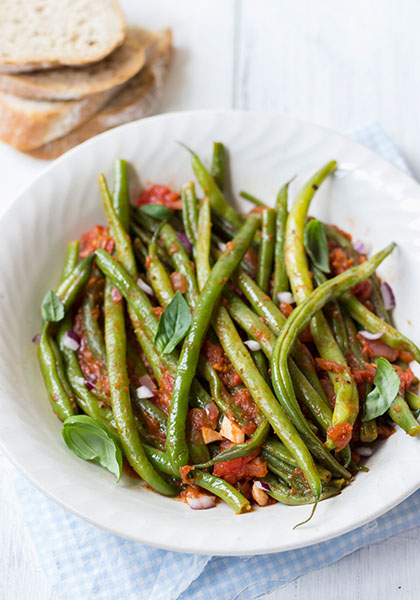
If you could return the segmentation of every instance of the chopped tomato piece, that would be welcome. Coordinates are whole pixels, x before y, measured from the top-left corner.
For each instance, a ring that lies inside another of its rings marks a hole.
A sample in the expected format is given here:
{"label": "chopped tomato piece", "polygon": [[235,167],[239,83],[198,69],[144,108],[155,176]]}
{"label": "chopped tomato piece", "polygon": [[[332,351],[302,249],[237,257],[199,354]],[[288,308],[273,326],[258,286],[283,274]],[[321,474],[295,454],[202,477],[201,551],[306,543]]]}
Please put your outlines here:
{"label": "chopped tomato piece", "polygon": [[293,307],[288,303],[284,302],[280,302],[279,307],[279,308],[283,315],[284,316],[287,318],[290,316],[293,311]]}
{"label": "chopped tomato piece", "polygon": [[205,409],[193,408],[188,412],[187,423],[188,436],[191,442],[203,443],[202,430],[204,428],[208,428],[212,430],[216,428],[218,417],[218,411],[213,413],[208,411]]}
{"label": "chopped tomato piece", "polygon": [[383,357],[387,359],[388,361],[393,362],[397,359],[399,355],[399,351],[389,346],[380,340],[369,340],[365,338],[359,333],[357,336],[362,344],[362,351],[365,356],[370,359],[374,358]]}
{"label": "chopped tomato piece", "polygon": [[188,285],[187,280],[184,274],[175,271],[175,272],[171,273],[170,277],[172,284],[173,287],[175,291],[180,291],[181,295],[186,293],[188,289]]}
{"label": "chopped tomato piece", "polygon": [[259,448],[251,454],[251,455],[229,461],[221,462],[216,464],[213,469],[213,474],[222,478],[233,485],[242,479],[249,477],[264,477],[267,473],[267,466],[264,460],[256,460],[259,452]]}
{"label": "chopped tomato piece", "polygon": [[352,435],[353,428],[351,424],[347,422],[342,423],[338,423],[327,430],[327,434],[330,439],[334,442],[336,450],[340,451],[347,446],[351,439]]}
{"label": "chopped tomato piece", "polygon": [[405,362],[408,363],[412,362],[414,359],[411,353],[407,351],[401,350],[399,352],[399,358],[400,360]]}
{"label": "chopped tomato piece", "polygon": [[112,254],[114,247],[114,241],[109,232],[109,228],[99,225],[98,225],[82,235],[80,241],[80,257],[84,258],[95,252],[98,249],[103,249]]}
{"label": "chopped tomato piece", "polygon": [[183,483],[186,484],[190,483],[190,484],[194,482],[193,478],[188,478],[189,473],[193,470],[194,470],[194,467],[189,465],[184,465],[186,466],[180,467],[179,472]]}
{"label": "chopped tomato piece", "polygon": [[351,291],[361,302],[363,302],[370,299],[372,291],[372,284],[369,279],[365,279],[354,287]]}
{"label": "chopped tomato piece", "polygon": [[339,274],[347,270],[353,266],[353,260],[347,256],[343,249],[339,247],[336,247],[329,252],[329,257],[331,266],[335,274]]}
{"label": "chopped tomato piece", "polygon": [[169,186],[159,185],[155,184],[150,187],[139,195],[137,203],[137,206],[141,206],[147,204],[162,204],[174,210],[178,210],[182,208],[182,203],[178,194],[170,190]]}

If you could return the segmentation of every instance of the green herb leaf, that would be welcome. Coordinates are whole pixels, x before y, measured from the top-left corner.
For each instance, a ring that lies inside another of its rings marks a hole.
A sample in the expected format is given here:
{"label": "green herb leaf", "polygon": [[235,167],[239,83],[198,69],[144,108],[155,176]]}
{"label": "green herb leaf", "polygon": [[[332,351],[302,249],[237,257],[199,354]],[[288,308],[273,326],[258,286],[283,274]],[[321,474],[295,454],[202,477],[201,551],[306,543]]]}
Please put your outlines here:
{"label": "green herb leaf", "polygon": [[46,294],[42,302],[41,307],[41,313],[44,321],[55,322],[59,321],[64,318],[65,314],[65,310],[63,304],[54,291],[50,290]]}
{"label": "green herb leaf", "polygon": [[157,332],[155,338],[156,347],[161,354],[166,354],[171,352],[184,337],[188,331],[191,324],[191,314],[187,303],[180,292],[176,291],[175,295],[162,314],[160,318]]}
{"label": "green herb leaf", "polygon": [[365,405],[364,413],[362,421],[367,421],[382,415],[388,410],[398,394],[400,386],[400,379],[389,361],[382,357],[377,360],[377,367],[374,380],[375,388],[368,394]]}
{"label": "green herb leaf", "polygon": [[172,210],[168,207],[164,205],[160,204],[145,204],[140,207],[140,211],[148,216],[161,221],[169,219],[173,215]]}
{"label": "green herb leaf", "polygon": [[63,424],[62,435],[65,442],[69,449],[80,458],[87,461],[95,461],[115,475],[118,483],[120,479],[122,468],[122,451],[117,437],[110,432],[105,425],[97,421],[86,415],[76,415],[66,419]]}
{"label": "green herb leaf", "polygon": [[319,220],[313,219],[310,220],[305,229],[304,236],[304,246],[314,265],[320,270],[325,273],[330,273],[329,259],[328,246],[323,224]]}

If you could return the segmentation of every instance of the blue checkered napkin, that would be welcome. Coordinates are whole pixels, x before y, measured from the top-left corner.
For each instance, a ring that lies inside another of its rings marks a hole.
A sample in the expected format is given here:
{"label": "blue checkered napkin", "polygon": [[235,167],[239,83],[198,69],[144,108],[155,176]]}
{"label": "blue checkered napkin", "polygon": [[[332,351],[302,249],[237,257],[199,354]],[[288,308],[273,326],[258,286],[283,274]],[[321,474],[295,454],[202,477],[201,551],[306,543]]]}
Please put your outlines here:
{"label": "blue checkered napkin", "polygon": [[[197,556],[164,551],[137,544],[107,533],[77,518],[52,502],[31,486],[21,475],[13,471],[12,481],[33,541],[40,563],[60,600],[177,600],[250,600],[306,573],[332,563],[361,547],[384,539],[400,532],[420,525],[420,491],[380,518],[354,531],[333,540],[302,549],[276,554],[244,558],[232,558]],[[353,137],[376,151],[406,171],[407,165],[377,124],[371,124],[352,133]]]}

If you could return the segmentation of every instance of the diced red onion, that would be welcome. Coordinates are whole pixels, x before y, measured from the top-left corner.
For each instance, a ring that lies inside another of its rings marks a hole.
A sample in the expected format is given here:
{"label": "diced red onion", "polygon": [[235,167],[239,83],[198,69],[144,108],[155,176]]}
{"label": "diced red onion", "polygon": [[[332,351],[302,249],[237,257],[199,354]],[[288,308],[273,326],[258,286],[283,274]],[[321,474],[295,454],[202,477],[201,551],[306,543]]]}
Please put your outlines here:
{"label": "diced red onion", "polygon": [[383,332],[374,333],[368,332],[370,331],[361,330],[359,333],[365,338],[369,340],[375,340],[379,339],[383,336]]}
{"label": "diced red onion", "polygon": [[217,242],[217,246],[220,251],[223,252],[226,250],[226,244],[222,242],[218,241],[220,242]]}
{"label": "diced red onion", "polygon": [[148,295],[151,296],[155,295],[154,294],[153,290],[143,279],[139,278],[138,277],[137,283],[138,287]]}
{"label": "diced red onion", "polygon": [[196,510],[201,510],[214,508],[216,505],[215,497],[213,496],[203,494],[198,497],[187,497],[187,502],[191,509]]}
{"label": "diced red onion", "polygon": [[74,332],[70,330],[68,330],[65,334],[63,340],[63,344],[70,349],[74,351],[78,350],[80,346],[80,337]]}
{"label": "diced red onion", "polygon": [[246,340],[248,341],[244,341],[244,343],[250,351],[259,351],[261,348],[260,344],[256,341],[252,340]]}
{"label": "diced red onion", "polygon": [[151,398],[155,395],[154,394],[147,386],[142,385],[136,389],[136,393],[138,398],[141,399]]}
{"label": "diced red onion", "polygon": [[254,483],[255,486],[260,489],[264,491],[271,491],[271,489],[270,485],[262,481],[258,480],[257,479]]}
{"label": "diced red onion", "polygon": [[85,383],[86,387],[89,391],[93,391],[91,390],[95,389],[95,385],[89,381],[86,380]]}
{"label": "diced red onion", "polygon": [[33,343],[37,343],[39,341],[40,337],[40,333],[38,333],[33,336],[32,341]]}
{"label": "diced red onion", "polygon": [[192,245],[189,240],[185,234],[181,232],[177,232],[176,235],[178,239],[182,244],[188,253],[191,253],[192,249]]}
{"label": "diced red onion", "polygon": [[98,379],[96,374],[91,372],[87,374],[87,377],[90,382],[94,384],[96,384],[97,380]]}
{"label": "diced red onion", "polygon": [[122,300],[122,296],[120,292],[117,288],[118,287],[113,286],[111,290],[111,298],[114,303],[118,302]]}
{"label": "diced red onion", "polygon": [[395,298],[392,289],[388,283],[384,282],[382,282],[381,287],[381,291],[383,296],[384,304],[386,310],[391,310],[396,307],[395,306]]}
{"label": "diced red onion", "polygon": [[355,250],[359,253],[362,254],[367,254],[371,251],[371,246],[363,241],[361,240],[356,240],[353,245]]}
{"label": "diced red onion", "polygon": [[361,456],[365,457],[369,457],[372,456],[373,452],[374,451],[370,448],[365,446],[363,446],[355,449],[355,452]]}
{"label": "diced red onion", "polygon": [[286,292],[278,292],[277,295],[279,302],[283,302],[289,304],[293,304],[296,302],[294,297],[292,293],[290,292],[284,291]]}
{"label": "diced red onion", "polygon": [[157,388],[153,380],[150,376],[150,375],[147,374],[140,377],[139,381],[141,385],[141,386],[145,386],[149,388],[152,392],[155,392]]}

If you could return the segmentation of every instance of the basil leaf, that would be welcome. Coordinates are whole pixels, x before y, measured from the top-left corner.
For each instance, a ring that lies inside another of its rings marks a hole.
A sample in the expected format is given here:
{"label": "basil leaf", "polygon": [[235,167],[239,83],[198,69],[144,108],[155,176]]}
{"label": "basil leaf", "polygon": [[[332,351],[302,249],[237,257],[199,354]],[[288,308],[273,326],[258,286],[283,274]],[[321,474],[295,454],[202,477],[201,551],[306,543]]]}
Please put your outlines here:
{"label": "basil leaf", "polygon": [[65,314],[65,310],[63,304],[54,291],[50,290],[46,294],[42,302],[41,307],[41,313],[44,321],[55,322],[59,321],[64,318]]}
{"label": "basil leaf", "polygon": [[399,393],[400,383],[400,379],[389,361],[382,357],[377,360],[377,367],[374,380],[375,387],[368,395],[366,401],[362,421],[367,421],[384,414],[389,408]]}
{"label": "basil leaf", "polygon": [[185,336],[191,324],[191,315],[189,307],[183,296],[178,290],[171,301],[165,309],[160,318],[157,332],[155,338],[155,343],[158,351],[162,354],[169,354]]}
{"label": "basil leaf", "polygon": [[325,273],[329,273],[330,272],[328,248],[327,241],[323,224],[319,220],[313,219],[308,222],[308,223],[305,229],[304,236],[304,246],[314,265],[320,270]]}
{"label": "basil leaf", "polygon": [[140,207],[140,211],[148,216],[160,221],[169,219],[173,215],[172,210],[166,206],[161,204],[145,204]]}
{"label": "basil leaf", "polygon": [[115,475],[118,483],[120,479],[122,468],[122,452],[118,438],[109,431],[105,425],[97,421],[86,415],[76,415],[66,419],[63,424],[62,435],[65,442],[69,449],[80,458],[87,461],[95,461]]}

